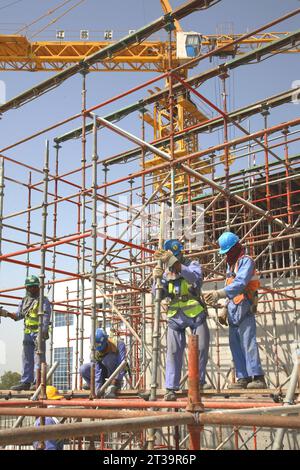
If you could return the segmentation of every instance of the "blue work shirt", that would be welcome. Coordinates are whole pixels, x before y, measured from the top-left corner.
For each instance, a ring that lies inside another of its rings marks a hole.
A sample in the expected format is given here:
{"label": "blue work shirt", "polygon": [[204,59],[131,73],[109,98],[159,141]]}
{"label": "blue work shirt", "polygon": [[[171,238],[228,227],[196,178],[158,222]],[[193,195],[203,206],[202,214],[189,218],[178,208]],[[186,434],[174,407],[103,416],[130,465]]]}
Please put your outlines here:
{"label": "blue work shirt", "polygon": [[[187,265],[181,263],[181,272],[175,277],[178,281],[183,277],[188,283],[192,285],[192,289],[193,289],[198,293],[201,289],[203,281],[202,270],[200,265],[198,261],[192,261]],[[169,282],[167,278],[167,272],[164,272],[163,276],[161,280],[162,286],[163,287],[162,294],[162,299],[163,299],[169,296],[168,289],[168,284]],[[155,294],[155,281],[152,287],[152,293]]]}
{"label": "blue work shirt", "polygon": [[[43,303],[43,309],[44,313],[43,318],[43,330],[44,332],[48,332],[51,316],[51,305],[47,297],[45,297]],[[19,321],[24,319],[25,318],[22,311],[23,301],[24,303],[24,298],[23,298],[20,303],[17,310],[16,315],[16,321]]]}
{"label": "blue work shirt", "polygon": [[[117,364],[116,369],[126,358],[126,347],[124,341],[118,341],[117,344],[117,350],[118,348],[117,355]],[[126,372],[126,370],[124,369],[114,378],[117,380],[121,382],[123,379]]]}
{"label": "blue work shirt", "polygon": [[[244,292],[245,287],[247,286],[251,279],[253,275],[255,267],[255,264],[253,260],[247,256],[243,256],[238,261],[238,267],[233,281],[230,285],[226,285],[224,289],[229,300],[227,305],[228,307],[228,321],[231,326],[238,326],[244,319],[247,315],[252,315],[251,310],[251,303],[248,298],[245,297],[240,303],[236,305],[233,301],[234,297]],[[227,265],[227,271],[226,276],[231,278],[232,271],[229,265]]]}
{"label": "blue work shirt", "polygon": [[[63,450],[64,446],[64,441],[62,440],[48,440],[44,441],[45,446],[43,450]],[[45,417],[45,425],[52,425],[59,424],[59,421],[55,418],[49,417]],[[39,448],[40,442],[36,441],[37,442],[33,442],[33,446],[36,450]],[[40,418],[38,418],[33,426],[38,427],[40,426]]]}
{"label": "blue work shirt", "polygon": [[[102,363],[110,372],[110,375],[126,358],[126,347],[124,341],[118,339],[117,344],[117,352],[109,351],[101,357],[97,358],[97,350],[96,353],[96,362]],[[123,368],[115,378],[118,381],[122,381],[126,372]],[[115,346],[115,343],[110,339],[107,340]]]}

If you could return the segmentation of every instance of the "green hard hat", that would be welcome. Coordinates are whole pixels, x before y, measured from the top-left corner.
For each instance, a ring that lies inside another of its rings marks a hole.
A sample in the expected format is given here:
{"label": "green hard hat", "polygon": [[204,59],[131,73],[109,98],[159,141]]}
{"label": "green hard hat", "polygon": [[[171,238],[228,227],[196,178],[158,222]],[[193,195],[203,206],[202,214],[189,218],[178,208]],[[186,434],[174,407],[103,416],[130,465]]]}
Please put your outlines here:
{"label": "green hard hat", "polygon": [[40,285],[39,278],[37,276],[33,275],[29,276],[28,276],[25,281],[25,287],[39,286]]}

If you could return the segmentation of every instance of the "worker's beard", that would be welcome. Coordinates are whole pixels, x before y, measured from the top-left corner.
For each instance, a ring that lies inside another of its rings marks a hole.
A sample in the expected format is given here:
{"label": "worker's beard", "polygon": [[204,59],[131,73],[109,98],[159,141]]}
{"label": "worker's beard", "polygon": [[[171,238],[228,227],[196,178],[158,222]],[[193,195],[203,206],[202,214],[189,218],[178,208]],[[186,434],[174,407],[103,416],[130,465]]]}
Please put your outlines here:
{"label": "worker's beard", "polygon": [[30,292],[31,291],[26,291],[26,296],[33,299],[37,299],[39,296],[39,291],[38,291],[34,293]]}
{"label": "worker's beard", "polygon": [[240,257],[244,255],[244,248],[239,242],[231,248],[227,254],[227,256],[226,260],[229,265],[229,266],[233,266],[237,261]]}

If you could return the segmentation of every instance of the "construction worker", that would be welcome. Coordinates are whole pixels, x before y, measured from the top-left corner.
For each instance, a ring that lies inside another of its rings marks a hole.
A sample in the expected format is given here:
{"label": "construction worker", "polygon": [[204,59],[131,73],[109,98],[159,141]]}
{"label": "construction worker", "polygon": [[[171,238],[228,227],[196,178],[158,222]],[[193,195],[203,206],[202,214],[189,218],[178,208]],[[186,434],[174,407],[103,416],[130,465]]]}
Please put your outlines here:
{"label": "construction worker", "polygon": [[[64,450],[64,440],[48,440],[44,442],[33,442],[33,446],[35,450]],[[52,400],[56,401],[65,398],[59,394],[57,388],[53,386],[46,386],[46,395],[48,400]],[[60,421],[55,417],[45,417],[45,421],[44,425],[51,425],[60,424]],[[40,426],[40,417],[35,422],[34,426]],[[47,408],[54,408],[56,407],[51,405]]]}
{"label": "construction worker", "polygon": [[[98,397],[100,397],[100,389],[104,383],[105,379],[109,378],[126,357],[126,349],[125,344],[122,340],[118,340],[116,337],[112,338],[109,337],[102,328],[97,328],[95,334],[96,350],[95,357],[96,361],[95,376],[95,390]],[[104,397],[107,398],[116,398],[117,391],[121,388],[123,378],[125,373],[124,368],[113,380],[111,384],[107,388]],[[80,368],[80,373],[87,385],[86,389],[90,387],[91,375],[91,363],[85,363]]]}
{"label": "construction worker", "polygon": [[[36,381],[35,372],[38,363],[37,350],[37,342],[39,322],[39,298],[40,288],[39,277],[32,275],[25,279],[26,296],[22,300],[19,305],[16,313],[11,313],[3,309],[0,310],[0,315],[4,317],[8,317],[16,321],[24,320],[24,331],[22,365],[23,369],[20,383],[11,387],[11,390],[17,391],[28,390],[34,390]],[[51,306],[47,297],[44,297],[43,308],[42,341],[42,350],[41,361],[45,362],[46,341],[49,337],[49,327],[51,315]]]}
{"label": "construction worker", "polygon": [[[165,270],[158,267],[154,268],[153,275],[154,281],[159,277],[161,280],[163,288],[162,293],[162,299],[167,299],[168,303],[168,310],[167,314],[168,320],[167,343],[166,374],[166,381],[165,385],[166,389],[165,400],[170,401],[176,400],[176,393],[179,389],[183,359],[184,349],[186,345],[186,337],[185,332],[186,328],[190,328],[192,333],[198,335],[199,341],[199,366],[200,388],[205,389],[212,388],[205,383],[206,367],[208,359],[209,341],[209,332],[206,320],[207,315],[206,310],[200,299],[202,280],[202,273],[200,265],[196,260],[191,261],[185,258],[182,253],[183,246],[178,240],[170,239],[164,243],[164,250],[159,250],[154,253],[154,258],[163,262]],[[156,287],[154,282],[153,291]]]}
{"label": "construction worker", "polygon": [[227,300],[225,309],[219,319],[220,323],[226,325],[228,318],[229,328],[229,343],[236,371],[237,382],[229,385],[229,389],[257,389],[266,388],[266,385],[260,359],[256,337],[256,331],[255,312],[257,304],[257,295],[260,284],[256,273],[254,260],[249,256],[245,255],[244,247],[239,242],[239,237],[235,234],[231,232],[225,232],[220,237],[218,241],[220,248],[219,253],[227,256],[226,260],[227,264],[226,284],[224,289],[203,293],[203,297],[207,304],[214,306],[218,306],[218,300],[223,298]]}

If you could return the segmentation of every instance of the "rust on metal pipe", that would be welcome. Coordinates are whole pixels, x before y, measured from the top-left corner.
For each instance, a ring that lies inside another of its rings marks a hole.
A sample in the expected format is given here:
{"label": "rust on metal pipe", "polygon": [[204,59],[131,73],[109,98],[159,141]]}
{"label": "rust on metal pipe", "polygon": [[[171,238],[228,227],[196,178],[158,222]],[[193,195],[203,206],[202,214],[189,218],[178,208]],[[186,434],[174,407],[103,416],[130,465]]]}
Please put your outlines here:
{"label": "rust on metal pipe", "polygon": [[[161,408],[186,409],[187,404],[187,400],[179,400],[175,402],[157,401],[146,401],[142,399],[131,398],[121,399],[97,399],[93,400],[72,398],[71,400],[59,400],[59,407],[66,407],[79,406],[89,408],[95,408],[99,407],[116,409],[120,408],[133,409],[146,409],[150,407]],[[211,409],[245,409],[282,406],[281,404],[272,402],[255,402],[251,400],[251,402],[230,402],[226,401],[206,401],[202,402],[204,408]],[[46,405],[53,405],[53,401],[49,400],[30,401],[26,400],[5,400],[0,402],[0,408],[13,407],[30,407]]]}
{"label": "rust on metal pipe", "polygon": [[[62,424],[39,427],[30,427],[18,429],[9,429],[0,431],[0,445],[30,444],[35,441],[54,439],[64,439],[70,437],[94,436],[104,432],[135,432],[142,429],[181,425],[189,425],[194,423],[194,417],[189,413],[171,413],[160,415],[159,420],[155,417],[151,416],[128,419],[112,419],[100,422],[84,423]],[[212,424],[220,424],[242,426],[257,426],[292,429],[300,429],[300,417],[272,416],[263,416],[257,415],[251,416],[231,415],[227,415],[207,413],[202,413],[199,417],[199,425]]]}
{"label": "rust on metal pipe", "polygon": [[204,424],[218,424],[240,426],[248,426],[252,427],[254,426],[275,428],[296,429],[300,429],[300,416],[294,417],[296,416],[286,417],[288,416],[252,415],[227,414],[217,413],[204,413],[199,416],[199,423]]}
{"label": "rust on metal pipe", "polygon": [[40,427],[30,427],[18,429],[8,429],[0,432],[0,445],[21,444],[30,444],[35,441],[55,439],[64,439],[70,437],[74,438],[78,437],[99,435],[100,433],[117,432],[135,432],[143,429],[172,426],[176,424],[181,425],[186,425],[191,423],[195,420],[190,413],[165,413],[158,418],[152,416],[128,419],[112,419],[100,422],[63,424],[51,425]]}
{"label": "rust on metal pipe", "polygon": [[54,416],[56,417],[77,418],[104,419],[127,418],[149,416],[158,416],[165,415],[165,412],[157,411],[151,411],[139,410],[135,411],[129,410],[109,410],[89,409],[67,408],[49,408],[51,409],[43,408],[2,408],[0,411],[0,416],[29,416],[38,417],[36,416],[50,417]]}
{"label": "rust on metal pipe", "polygon": [[[186,409],[188,412],[198,413],[204,409],[201,400],[199,390],[199,346],[198,344],[199,340],[198,335],[192,335],[189,337],[188,348],[188,403]],[[201,427],[194,423],[192,423],[188,426],[190,446],[190,450],[200,450]]]}
{"label": "rust on metal pipe", "polygon": [[192,335],[189,337],[188,348],[188,402],[186,410],[192,412],[199,411],[203,411],[203,405],[201,401],[199,390],[199,356],[198,335]]}

